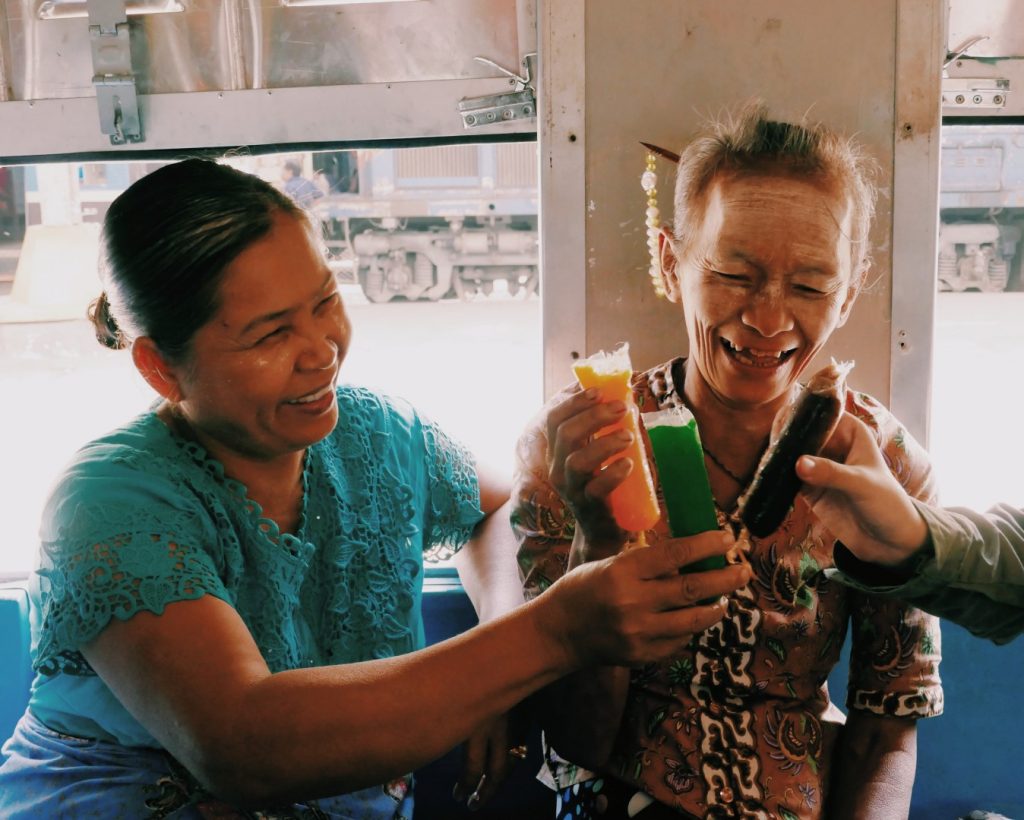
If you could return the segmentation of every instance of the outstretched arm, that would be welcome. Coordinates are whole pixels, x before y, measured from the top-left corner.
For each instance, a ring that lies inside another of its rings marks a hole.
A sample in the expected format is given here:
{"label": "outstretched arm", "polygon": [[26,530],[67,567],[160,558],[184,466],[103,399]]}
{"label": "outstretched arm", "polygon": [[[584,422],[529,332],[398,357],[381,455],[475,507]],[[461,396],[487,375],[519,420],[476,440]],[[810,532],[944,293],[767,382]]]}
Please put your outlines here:
{"label": "outstretched arm", "polygon": [[[676,569],[692,559],[686,544],[669,544],[592,563],[558,582],[544,596],[500,618],[424,650],[383,660],[271,673],[240,616],[229,604],[211,595],[168,605],[160,616],[143,610],[124,622],[115,618],[81,651],[104,682],[147,730],[203,783],[222,798],[243,805],[265,805],[346,792],[404,774],[432,760],[542,686],[586,665],[645,663],[668,656],[679,643],[722,617],[715,607],[694,607]],[[261,749],[281,749],[281,754],[263,755]]]}
{"label": "outstretched arm", "polygon": [[839,580],[866,591],[899,598],[964,626],[976,635],[1002,644],[1024,631],[1024,510],[1001,504],[984,513],[959,508],[942,509],[909,497],[888,471],[872,435],[861,422],[846,415],[828,448],[835,459],[802,457],[796,471],[807,486],[805,494],[819,518],[841,540],[835,551]]}

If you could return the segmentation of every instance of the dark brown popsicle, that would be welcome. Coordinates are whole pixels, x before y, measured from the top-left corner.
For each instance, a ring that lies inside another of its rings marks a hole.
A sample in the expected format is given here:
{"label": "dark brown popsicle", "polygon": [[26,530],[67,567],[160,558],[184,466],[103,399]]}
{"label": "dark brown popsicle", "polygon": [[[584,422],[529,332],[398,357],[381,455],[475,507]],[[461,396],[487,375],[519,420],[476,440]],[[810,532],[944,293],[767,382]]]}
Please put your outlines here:
{"label": "dark brown popsicle", "polygon": [[749,489],[738,501],[739,519],[752,535],[762,538],[772,533],[779,527],[791,508],[801,485],[795,471],[796,460],[803,455],[817,455],[835,429],[843,411],[846,375],[853,366],[852,362],[833,362],[812,376],[798,399],[780,412],[788,414],[787,418],[776,422],[775,429],[782,428],[762,457]]}

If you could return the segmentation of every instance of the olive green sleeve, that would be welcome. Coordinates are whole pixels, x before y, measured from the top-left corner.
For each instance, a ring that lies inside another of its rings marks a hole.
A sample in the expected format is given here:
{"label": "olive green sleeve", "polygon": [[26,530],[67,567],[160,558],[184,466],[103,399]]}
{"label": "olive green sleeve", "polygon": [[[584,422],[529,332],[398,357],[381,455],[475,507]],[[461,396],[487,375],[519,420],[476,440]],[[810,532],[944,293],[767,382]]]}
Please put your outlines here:
{"label": "olive green sleeve", "polygon": [[1008,642],[1024,631],[1024,510],[1000,503],[984,514],[959,508],[937,508],[915,500],[915,505],[927,523],[931,542],[912,563],[912,576],[901,579],[860,561],[838,544],[836,559],[837,570],[828,573],[835,579],[850,586],[873,593],[898,598],[963,626],[976,635],[1000,643]]}

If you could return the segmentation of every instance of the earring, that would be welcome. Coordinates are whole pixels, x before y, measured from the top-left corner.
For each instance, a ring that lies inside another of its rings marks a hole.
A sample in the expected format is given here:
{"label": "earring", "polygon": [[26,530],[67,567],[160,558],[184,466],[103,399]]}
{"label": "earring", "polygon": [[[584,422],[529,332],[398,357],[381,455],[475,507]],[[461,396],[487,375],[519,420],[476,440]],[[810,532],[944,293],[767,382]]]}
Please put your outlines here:
{"label": "earring", "polygon": [[657,189],[656,158],[653,152],[648,152],[646,156],[646,166],[641,178],[641,185],[647,196],[646,220],[647,236],[647,243],[649,255],[649,273],[656,295],[662,298],[666,296],[660,271],[660,259],[658,238],[660,229],[660,212],[657,206]]}

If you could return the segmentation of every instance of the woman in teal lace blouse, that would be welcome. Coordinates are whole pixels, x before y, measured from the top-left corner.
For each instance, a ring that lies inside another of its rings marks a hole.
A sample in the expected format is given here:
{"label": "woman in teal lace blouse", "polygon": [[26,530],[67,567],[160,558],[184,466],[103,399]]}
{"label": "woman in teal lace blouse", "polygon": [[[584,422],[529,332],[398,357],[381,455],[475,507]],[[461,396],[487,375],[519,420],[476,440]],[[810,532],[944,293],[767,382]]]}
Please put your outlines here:
{"label": "woman in teal lace blouse", "polygon": [[[339,294],[302,209],[265,182],[211,161],[170,164],[137,182],[113,203],[104,222],[102,271],[106,290],[93,309],[99,340],[114,348],[130,347],[134,365],[161,398],[150,411],[81,449],[57,483],[44,514],[33,614],[35,680],[29,705],[0,761],[0,817],[409,817],[412,803],[410,772],[487,726],[533,690],[588,664],[643,662],[662,657],[722,616],[722,608],[687,604],[731,590],[744,581],[738,568],[704,575],[686,597],[675,567],[728,547],[719,535],[678,541],[573,571],[537,601],[521,606],[503,506],[509,487],[480,473],[468,452],[405,403],[337,382],[352,331]],[[485,625],[425,650],[420,603],[424,555],[468,543],[464,577]],[[499,775],[507,752],[500,731],[491,729],[489,750],[476,764],[480,772]]]}

